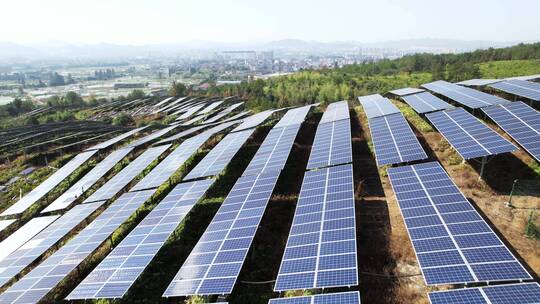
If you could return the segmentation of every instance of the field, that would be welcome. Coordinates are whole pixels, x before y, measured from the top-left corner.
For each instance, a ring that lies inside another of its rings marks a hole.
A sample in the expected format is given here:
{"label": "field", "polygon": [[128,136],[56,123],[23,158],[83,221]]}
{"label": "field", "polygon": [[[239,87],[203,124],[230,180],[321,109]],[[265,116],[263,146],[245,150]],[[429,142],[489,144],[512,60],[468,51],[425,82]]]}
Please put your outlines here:
{"label": "field", "polygon": [[488,78],[486,79],[497,78],[511,77],[515,76],[540,74],[540,60],[509,60],[507,61],[494,61],[483,63],[478,64],[482,78]]}

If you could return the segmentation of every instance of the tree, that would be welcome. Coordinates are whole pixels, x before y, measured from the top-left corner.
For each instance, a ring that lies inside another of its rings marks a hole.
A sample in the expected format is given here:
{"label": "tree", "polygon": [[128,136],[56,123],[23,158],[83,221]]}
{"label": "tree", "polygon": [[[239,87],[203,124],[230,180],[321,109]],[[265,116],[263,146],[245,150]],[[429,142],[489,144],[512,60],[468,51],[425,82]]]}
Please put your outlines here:
{"label": "tree", "polygon": [[183,83],[173,82],[170,91],[169,89],[169,93],[171,96],[178,97],[187,95],[187,88]]}
{"label": "tree", "polygon": [[145,92],[139,89],[136,89],[132,91],[127,95],[128,100],[129,99],[140,99],[145,97],[146,96]]}
{"label": "tree", "polygon": [[121,113],[113,119],[112,122],[113,125],[126,126],[133,125],[135,122],[133,118],[129,115],[125,113]]}

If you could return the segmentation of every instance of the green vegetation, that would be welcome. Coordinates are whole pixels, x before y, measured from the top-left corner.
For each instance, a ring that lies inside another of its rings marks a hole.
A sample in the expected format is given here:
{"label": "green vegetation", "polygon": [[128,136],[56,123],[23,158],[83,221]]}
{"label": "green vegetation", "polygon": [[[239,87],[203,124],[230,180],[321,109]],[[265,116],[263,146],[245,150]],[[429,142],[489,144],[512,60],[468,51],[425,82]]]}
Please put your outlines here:
{"label": "green vegetation", "polygon": [[187,95],[188,91],[187,87],[183,83],[177,82],[173,82],[173,83],[170,90],[169,89],[169,93],[171,96],[178,97]]}
{"label": "green vegetation", "polygon": [[509,60],[505,61],[495,61],[478,64],[480,71],[483,78],[498,78],[518,76],[527,75],[540,74],[540,60]]}
{"label": "green vegetation", "polygon": [[129,115],[125,113],[121,113],[112,119],[112,123],[113,125],[126,126],[133,125],[135,122],[133,118]]}

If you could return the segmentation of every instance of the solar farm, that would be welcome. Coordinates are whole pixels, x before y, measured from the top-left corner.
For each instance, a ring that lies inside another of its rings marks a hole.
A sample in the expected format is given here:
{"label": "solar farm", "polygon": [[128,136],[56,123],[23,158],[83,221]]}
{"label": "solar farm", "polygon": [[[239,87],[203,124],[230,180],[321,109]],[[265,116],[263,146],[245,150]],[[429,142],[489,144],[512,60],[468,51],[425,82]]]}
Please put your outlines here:
{"label": "solar farm", "polygon": [[7,161],[28,153],[45,159],[40,182],[22,190],[16,181],[4,186],[17,194],[0,204],[0,303],[327,303],[398,303],[395,299],[401,296],[400,303],[472,303],[525,304],[540,303],[540,246],[538,238],[523,232],[535,224],[535,212],[540,206],[540,84],[530,80],[514,79],[498,80],[474,79],[460,83],[438,81],[334,102],[257,111],[247,107],[246,101],[234,96],[226,98],[198,96],[150,98],[104,104],[93,109],[94,120],[126,111],[149,122],[137,127],[119,127],[100,122],[56,123],[35,128],[23,127],[0,131],[0,151]]}

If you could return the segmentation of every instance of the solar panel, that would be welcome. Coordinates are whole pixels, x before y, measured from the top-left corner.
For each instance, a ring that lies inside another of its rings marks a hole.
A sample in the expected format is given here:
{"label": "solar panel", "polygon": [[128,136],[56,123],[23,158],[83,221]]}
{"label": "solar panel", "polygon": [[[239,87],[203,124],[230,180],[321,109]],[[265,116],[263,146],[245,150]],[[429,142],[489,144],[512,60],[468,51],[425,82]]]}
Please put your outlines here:
{"label": "solar panel", "polygon": [[[187,97],[180,97],[174,101],[155,111],[152,113],[155,114],[160,113],[170,109],[175,106],[178,105],[184,101]],[[185,101],[188,102],[189,100]]]}
{"label": "solar panel", "polygon": [[534,75],[521,76],[513,77],[506,78],[506,80],[519,79],[517,80],[533,81],[539,79],[540,79],[540,74],[536,74]]}
{"label": "solar panel", "polygon": [[268,134],[253,158],[243,173],[243,176],[260,174],[264,172],[281,171],[285,165],[298,132],[300,128],[300,125],[291,125],[291,126],[280,128],[273,128]]}
{"label": "solar panel", "polygon": [[199,104],[201,105],[196,105],[191,107],[183,114],[177,118],[177,120],[181,120],[186,119],[190,117],[206,105],[204,104]]}
{"label": "solar panel", "polygon": [[445,291],[432,292],[428,293],[431,304],[535,304],[540,303],[540,285],[537,283],[522,283],[520,284],[514,284],[462,289]]}
{"label": "solar panel", "polygon": [[208,123],[215,122],[226,116],[232,112],[237,108],[244,104],[244,102],[240,102],[232,105],[223,110],[214,116],[204,121],[204,123]]}
{"label": "solar panel", "polygon": [[[53,223],[40,232],[19,248],[0,261],[0,286],[5,284],[42,255],[52,246],[60,240],[105,202],[94,202],[96,203],[78,205],[74,207],[59,218]],[[0,296],[0,302],[3,303],[2,299]]]}
{"label": "solar panel", "polygon": [[190,128],[179,133],[164,139],[156,143],[159,145],[159,144],[168,143],[182,138],[192,134],[198,131],[207,127],[208,126],[197,126]]}
{"label": "solar panel", "polygon": [[103,149],[115,144],[139,132],[147,128],[149,126],[145,126],[143,127],[137,128],[130,131],[122,134],[111,139],[96,145],[92,147],[87,149],[86,151]]}
{"label": "solar panel", "polygon": [[388,99],[383,97],[379,98],[369,98],[359,97],[360,102],[364,109],[366,115],[368,119],[384,116],[392,114],[400,113],[399,109]]}
{"label": "solar panel", "polygon": [[130,190],[135,191],[145,189],[156,188],[167,181],[203,144],[215,134],[227,128],[227,124],[222,124],[207,130],[194,137],[187,139],[162,161],[149,173]]}
{"label": "solar panel", "polygon": [[176,116],[186,112],[190,107],[203,103],[205,102],[200,102],[195,100],[191,100],[181,105],[178,105],[172,108],[168,109],[168,111],[166,112],[175,111],[170,114],[172,116]]}
{"label": "solar panel", "polygon": [[423,84],[422,87],[444,96],[472,109],[474,109],[488,106],[507,103],[508,101],[499,97],[479,91],[440,80],[431,83]]}
{"label": "solar panel", "polygon": [[353,181],[353,166],[349,164],[306,172],[304,178],[287,244],[274,289],[276,291],[352,286],[358,284],[356,240],[354,188]]}
{"label": "solar panel", "polygon": [[169,145],[150,148],[134,160],[108,181],[83,202],[84,203],[111,199],[113,197],[126,186],[149,165],[171,146]]}
{"label": "solar panel", "polygon": [[390,180],[425,280],[428,285],[453,284],[460,284],[474,282],[492,282],[531,279],[531,277],[456,186],[442,167],[437,161],[410,166],[389,168],[388,173]]}
{"label": "solar panel", "polygon": [[5,220],[0,220],[0,232],[7,228],[9,226],[14,222],[17,220],[14,219],[9,219]]}
{"label": "solar panel", "polygon": [[341,102],[336,102],[329,104],[320,121],[319,124],[345,119],[349,119],[350,118],[349,114],[349,110],[347,101],[339,101]]}
{"label": "solar panel", "polygon": [[404,88],[390,91],[389,93],[390,93],[397,96],[403,96],[420,93],[425,91],[423,89],[406,87],[408,88]]}
{"label": "solar panel", "polygon": [[435,127],[464,159],[468,159],[515,151],[517,149],[514,145],[462,108],[437,112],[427,114],[426,116]]}
{"label": "solar panel", "polygon": [[376,101],[385,98],[382,95],[378,94],[370,94],[372,95],[367,95],[358,97],[359,102],[365,102],[363,101],[369,102]]}
{"label": "solar panel", "polygon": [[343,164],[352,162],[351,126],[349,118],[328,123],[319,124],[316,132],[309,159],[307,169],[311,169],[334,165]]}
{"label": "solar panel", "polygon": [[143,145],[147,143],[155,140],[161,137],[178,127],[179,126],[175,125],[173,126],[167,127],[165,128],[152,133],[129,144],[129,147],[137,147]]}
{"label": "solar panel", "polygon": [[332,293],[314,295],[310,296],[292,297],[275,299],[271,299],[268,304],[360,304],[360,294],[357,290],[352,292]]}
{"label": "solar panel", "polygon": [[41,231],[59,217],[56,215],[51,216],[37,217],[32,219],[21,227],[0,243],[0,261],[13,252]]}
{"label": "solar panel", "polygon": [[255,129],[249,129],[242,131],[228,134],[210,151],[184,179],[187,180],[216,175],[222,171],[253,133]]}
{"label": "solar panel", "polygon": [[536,101],[540,101],[540,83],[533,82],[522,80],[515,79],[511,80],[507,80],[493,84],[489,85],[489,87],[493,88],[518,96],[526,98],[532,100]]}
{"label": "solar panel", "polygon": [[76,183],[72,186],[40,213],[44,213],[59,210],[66,208],[74,202],[79,197],[89,189],[100,179],[106,174],[120,161],[134,149],[130,147],[125,148],[114,151],[104,159]]}
{"label": "solar panel", "polygon": [[235,132],[247,129],[256,127],[262,123],[268,118],[276,111],[272,110],[268,110],[266,111],[260,112],[253,115],[244,119],[243,123],[241,124],[233,130],[230,132]]}
{"label": "solar panel", "polygon": [[208,227],[173,280],[167,288],[163,296],[168,297],[191,295],[227,294],[231,293],[267,205],[280,173],[273,172],[241,177],[237,181],[224,201]]}
{"label": "solar panel", "polygon": [[483,108],[482,110],[498,125],[525,149],[537,160],[540,161],[540,112],[529,106],[521,102],[513,102],[508,104]]}
{"label": "solar panel", "polygon": [[374,118],[369,120],[369,126],[375,152],[376,159],[378,166],[395,164],[428,158],[426,154],[402,113]]}
{"label": "solar panel", "polygon": [[417,113],[422,114],[430,112],[455,108],[449,104],[428,92],[422,92],[424,93],[415,94],[402,97],[405,102],[414,109]]}
{"label": "solar panel", "polygon": [[144,270],[176,228],[192,208],[214,182],[211,178],[205,180],[178,184],[112,251],[70,294],[66,299],[72,300],[76,299],[121,298],[128,290]]}
{"label": "solar panel", "polygon": [[91,223],[58,250],[47,258],[8,289],[0,296],[0,303],[34,303],[40,300],[71,272],[97,248],[112,235],[112,233],[154,194],[155,190],[150,190],[146,191],[130,192],[124,194],[114,202]]}
{"label": "solar panel", "polygon": [[154,107],[158,108],[165,104],[171,100],[175,98],[173,97],[168,97],[166,98],[154,105]]}
{"label": "solar panel", "polygon": [[275,128],[285,127],[287,126],[294,125],[298,125],[303,123],[312,106],[313,105],[308,105],[306,106],[305,106],[289,110],[286,113],[274,127]]}
{"label": "solar panel", "polygon": [[59,184],[63,181],[77,169],[97,152],[97,150],[92,150],[94,151],[83,152],[77,155],[67,163],[50,176],[43,182],[11,206],[0,215],[2,216],[19,214],[25,211],[36,202],[45,196]]}
{"label": "solar panel", "polygon": [[199,114],[207,114],[211,112],[219,106],[224,102],[225,102],[225,100],[221,100],[212,103],[208,106],[202,110],[201,110]]}
{"label": "solar panel", "polygon": [[455,83],[457,84],[467,86],[484,86],[502,81],[503,80],[497,79],[470,79],[472,80],[468,80]]}
{"label": "solar panel", "polygon": [[184,126],[188,126],[193,124],[201,120],[206,116],[204,115],[200,115],[198,116],[197,116],[188,121],[185,122],[180,125]]}
{"label": "solar panel", "polygon": [[243,117],[249,114],[251,111],[247,110],[249,111],[244,111],[236,114],[232,116],[221,121],[223,123],[231,121],[234,121],[238,119],[242,118],[243,119],[239,121],[246,119],[241,117]]}

